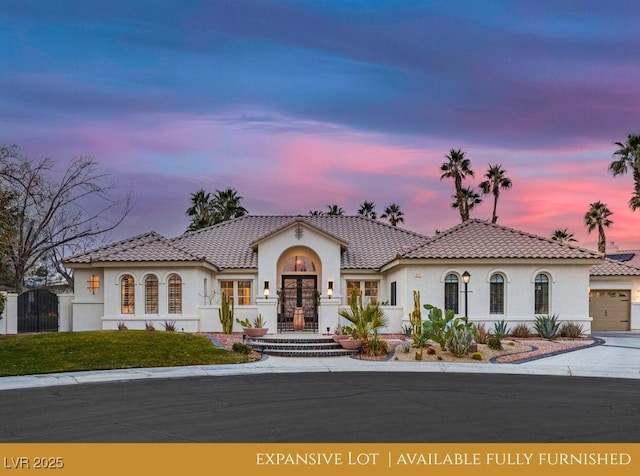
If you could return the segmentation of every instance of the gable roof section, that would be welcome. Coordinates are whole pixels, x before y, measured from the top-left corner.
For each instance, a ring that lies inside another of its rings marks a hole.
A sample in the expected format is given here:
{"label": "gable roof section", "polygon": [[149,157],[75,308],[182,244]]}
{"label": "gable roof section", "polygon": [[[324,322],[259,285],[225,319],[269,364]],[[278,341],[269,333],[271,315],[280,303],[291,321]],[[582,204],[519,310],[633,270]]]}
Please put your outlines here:
{"label": "gable roof section", "polygon": [[171,240],[173,243],[203,254],[209,262],[223,269],[236,269],[257,268],[257,252],[253,246],[271,235],[287,228],[300,221],[345,245],[347,249],[342,253],[341,264],[342,269],[378,269],[394,258],[403,246],[414,247],[426,240],[426,236],[412,232],[377,221],[358,216],[260,216],[248,215],[243,217],[218,224],[211,227],[182,235]]}
{"label": "gable roof section", "polygon": [[461,223],[437,235],[425,243],[399,256],[401,258],[443,259],[556,259],[603,259],[602,255],[592,251],[568,244],[562,244],[552,240],[510,228],[475,219]]}
{"label": "gable roof section", "polygon": [[96,249],[83,254],[75,255],[64,261],[68,264],[86,264],[98,262],[153,262],[158,261],[181,262],[194,262],[205,261],[204,257],[198,255],[189,250],[172,243],[154,231]]}
{"label": "gable roof section", "polygon": [[250,243],[251,249],[257,250],[259,244],[280,233],[282,233],[299,225],[304,225],[333,241],[338,243],[344,251],[348,246],[348,243],[340,238],[318,227],[311,223],[303,217],[298,217],[291,220],[291,221],[259,238]]}
{"label": "gable roof section", "polygon": [[590,276],[640,276],[640,268],[635,267],[606,257],[604,263],[590,267]]}

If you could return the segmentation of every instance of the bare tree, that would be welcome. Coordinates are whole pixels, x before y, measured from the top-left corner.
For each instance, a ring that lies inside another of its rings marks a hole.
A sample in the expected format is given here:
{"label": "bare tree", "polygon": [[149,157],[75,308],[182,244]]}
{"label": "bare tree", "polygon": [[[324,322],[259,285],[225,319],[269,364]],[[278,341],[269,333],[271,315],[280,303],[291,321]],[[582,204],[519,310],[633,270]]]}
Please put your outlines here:
{"label": "bare tree", "polygon": [[25,278],[34,266],[48,258],[61,256],[65,248],[113,230],[121,223],[131,210],[132,202],[130,193],[120,194],[117,186],[108,172],[99,169],[93,158],[82,156],[73,159],[61,175],[56,175],[53,162],[50,158],[34,159],[23,156],[17,147],[0,147],[0,188],[11,195],[10,203],[5,206],[11,210],[11,221],[4,226],[5,230],[0,236],[0,253],[11,263],[16,291],[22,292]]}

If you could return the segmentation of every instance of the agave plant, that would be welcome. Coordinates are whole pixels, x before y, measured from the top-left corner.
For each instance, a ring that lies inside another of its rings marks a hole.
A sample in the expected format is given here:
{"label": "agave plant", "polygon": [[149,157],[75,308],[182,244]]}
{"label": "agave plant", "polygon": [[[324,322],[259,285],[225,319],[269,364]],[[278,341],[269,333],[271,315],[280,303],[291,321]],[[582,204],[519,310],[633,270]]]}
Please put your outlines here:
{"label": "agave plant", "polygon": [[556,337],[559,331],[560,325],[558,321],[558,315],[555,314],[551,315],[542,315],[536,316],[534,327],[537,332],[541,337],[549,339]]}
{"label": "agave plant", "polygon": [[351,323],[351,327],[356,337],[363,339],[363,344],[367,343],[370,335],[377,336],[378,331],[384,327],[388,327],[389,323],[388,319],[378,304],[369,303],[364,307],[361,297],[355,290],[351,297],[351,303],[349,309],[341,309],[338,314]]}

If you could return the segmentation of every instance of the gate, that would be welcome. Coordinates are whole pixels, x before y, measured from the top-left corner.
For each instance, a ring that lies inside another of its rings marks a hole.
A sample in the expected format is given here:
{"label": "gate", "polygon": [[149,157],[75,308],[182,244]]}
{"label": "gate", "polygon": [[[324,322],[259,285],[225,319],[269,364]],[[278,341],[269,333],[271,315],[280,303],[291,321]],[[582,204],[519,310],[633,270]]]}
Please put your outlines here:
{"label": "gate", "polygon": [[58,299],[57,295],[46,290],[36,289],[24,292],[18,296],[18,333],[37,332],[57,332],[59,327],[58,304]]}
{"label": "gate", "polygon": [[278,332],[290,332],[294,330],[294,313],[297,308],[302,308],[304,315],[304,331],[313,332],[318,332],[317,291],[317,280],[316,276],[283,276],[283,298],[281,304],[281,312],[278,319]]}

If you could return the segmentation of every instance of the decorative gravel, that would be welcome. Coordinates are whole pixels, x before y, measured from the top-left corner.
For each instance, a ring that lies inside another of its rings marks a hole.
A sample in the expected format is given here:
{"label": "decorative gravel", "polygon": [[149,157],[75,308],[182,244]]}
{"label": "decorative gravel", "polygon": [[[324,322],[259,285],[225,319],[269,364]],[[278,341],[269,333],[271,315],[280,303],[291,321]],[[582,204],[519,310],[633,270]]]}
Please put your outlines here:
{"label": "decorative gravel", "polygon": [[521,345],[529,346],[533,349],[529,351],[501,356],[494,358],[495,363],[519,363],[542,358],[591,346],[598,343],[596,340],[587,338],[571,339],[562,339],[564,338],[552,339],[529,338],[527,339],[511,339],[515,342]]}

